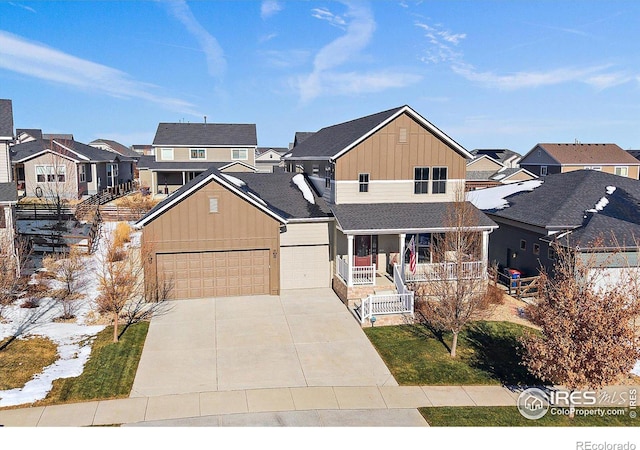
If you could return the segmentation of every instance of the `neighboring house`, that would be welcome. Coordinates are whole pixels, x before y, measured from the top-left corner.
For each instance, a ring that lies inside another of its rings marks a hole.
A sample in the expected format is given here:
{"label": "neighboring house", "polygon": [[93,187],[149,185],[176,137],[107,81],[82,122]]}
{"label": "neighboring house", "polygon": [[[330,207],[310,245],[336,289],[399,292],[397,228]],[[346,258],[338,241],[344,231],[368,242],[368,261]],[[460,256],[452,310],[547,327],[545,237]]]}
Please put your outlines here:
{"label": "neighboring house", "polygon": [[[498,230],[492,233],[489,245],[489,259],[503,268],[517,269],[525,276],[537,276],[541,267],[552,272],[556,257],[553,243],[568,246],[583,254],[598,252],[602,260],[614,253],[618,245],[624,249],[633,264],[637,263],[638,249],[635,238],[640,238],[640,182],[629,178],[591,170],[579,170],[566,173],[549,175],[543,178],[512,185],[489,188],[467,193],[467,198],[499,225]],[[607,266],[611,269],[616,269],[616,261]]]}
{"label": "neighboring house", "polygon": [[154,150],[152,145],[132,145],[131,148],[132,150],[142,156],[154,156]]}
{"label": "neighboring house", "polygon": [[283,167],[282,157],[290,151],[286,148],[272,147],[258,147],[256,151],[255,160],[255,165],[258,172],[273,172],[275,167]]}
{"label": "neighboring house", "polygon": [[[465,188],[466,162],[474,156],[407,105],[393,109],[321,129],[294,147],[292,153],[285,157],[285,164],[291,167],[300,167],[331,208],[335,221],[330,232],[333,236],[332,259],[335,263],[332,273],[334,289],[343,301],[348,304],[374,292],[377,285],[393,273],[397,291],[403,290],[403,281],[428,281],[435,265],[449,265],[451,261],[439,261],[431,251],[434,241],[453,228],[445,218]],[[475,228],[482,236],[482,247],[469,265],[470,276],[485,277],[489,234],[497,226],[482,213]],[[405,270],[405,280],[396,280],[402,272],[402,263],[408,261],[407,245],[413,238],[417,244],[417,268],[415,276]]]}
{"label": "neighboring house", "polygon": [[212,166],[224,172],[255,172],[255,155],[257,147],[257,134],[255,124],[182,123],[159,123],[153,143],[153,156],[142,156],[138,163],[141,187],[148,187],[153,194],[169,195]]}
{"label": "neighboring house", "polygon": [[15,222],[14,208],[17,201],[17,191],[15,182],[11,178],[11,170],[9,154],[9,149],[14,140],[12,101],[8,99],[0,99],[0,254],[14,254]]}
{"label": "neighboring house", "polygon": [[639,179],[640,169],[640,161],[615,144],[585,144],[577,142],[572,144],[556,143],[539,143],[521,159],[520,166],[534,174],[542,177],[551,174],[562,173],[584,169],[601,171],[634,179]]}
{"label": "neighboring house", "polygon": [[467,191],[473,190],[510,183],[530,180],[538,177],[525,169],[518,167],[518,163],[521,157],[516,153],[506,149],[497,149],[495,150],[485,149],[471,151],[475,157],[467,163],[466,182],[465,187]]}
{"label": "neighboring house", "polygon": [[149,254],[151,265],[145,276],[173,283],[172,298],[183,299],[216,296],[279,294],[282,289],[326,287],[330,285],[329,235],[327,223],[333,219],[325,202],[313,193],[303,175],[287,173],[236,173],[229,175],[211,167],[162,201],[137,222],[136,227],[142,228],[142,240],[145,252]]}
{"label": "neighboring house", "polygon": [[137,152],[128,147],[125,146],[116,141],[112,140],[104,139],[98,139],[89,143],[90,146],[98,148],[115,153],[126,156],[136,161],[141,155]]}
{"label": "neighboring house", "polygon": [[10,150],[11,166],[21,195],[47,197],[58,195],[71,199],[95,194],[107,188],[116,186],[133,180],[133,158],[107,151],[72,140],[40,139],[34,138],[12,146]]}

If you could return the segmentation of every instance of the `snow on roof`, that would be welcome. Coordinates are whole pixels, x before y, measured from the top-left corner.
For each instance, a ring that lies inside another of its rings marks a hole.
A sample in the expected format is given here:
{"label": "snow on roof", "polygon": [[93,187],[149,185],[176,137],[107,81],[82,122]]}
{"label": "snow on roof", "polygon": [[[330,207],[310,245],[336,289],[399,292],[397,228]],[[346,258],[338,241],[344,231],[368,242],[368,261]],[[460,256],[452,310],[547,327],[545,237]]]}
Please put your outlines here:
{"label": "snow on roof", "polygon": [[291,179],[301,191],[305,199],[311,204],[315,204],[314,197],[302,174],[297,174]]}
{"label": "snow on roof", "polygon": [[229,181],[235,185],[239,187],[245,186],[245,185],[244,181],[241,180],[228,174],[222,173],[221,175]]}
{"label": "snow on roof", "polygon": [[505,198],[513,194],[524,191],[531,191],[540,186],[544,180],[537,179],[522,182],[509,184],[466,192],[466,199],[479,209],[483,210],[500,209],[508,207],[509,203]]}
{"label": "snow on roof", "polygon": [[607,198],[606,197],[602,197],[596,204],[592,209],[587,210],[587,212],[594,212],[601,211],[607,206],[609,202]]}
{"label": "snow on roof", "polygon": [[616,189],[616,187],[614,186],[607,186],[606,189],[607,194],[610,195],[614,193]]}

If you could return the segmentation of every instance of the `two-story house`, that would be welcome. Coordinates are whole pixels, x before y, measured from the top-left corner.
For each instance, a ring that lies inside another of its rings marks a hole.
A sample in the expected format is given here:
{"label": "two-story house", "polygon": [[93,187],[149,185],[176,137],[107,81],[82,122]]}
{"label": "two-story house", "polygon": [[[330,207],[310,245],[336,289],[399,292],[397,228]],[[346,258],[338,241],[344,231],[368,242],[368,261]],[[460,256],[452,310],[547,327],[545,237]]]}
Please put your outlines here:
{"label": "two-story house", "polygon": [[470,152],[474,155],[473,159],[467,162],[466,175],[466,190],[469,191],[498,185],[530,180],[538,177],[524,168],[519,167],[519,162],[522,156],[508,149],[477,149]]}
{"label": "two-story house", "polygon": [[31,197],[50,197],[59,195],[64,198],[75,199],[94,194],[133,180],[133,172],[134,160],[126,156],[87,145],[71,139],[63,139],[45,135],[39,130],[20,130],[20,142],[10,148],[11,165],[20,194]]}
{"label": "two-story house", "polygon": [[576,142],[574,143],[539,143],[521,159],[520,166],[534,174],[543,177],[550,174],[563,173],[582,169],[595,170],[639,180],[640,170],[640,162],[630,154],[615,144],[608,143],[604,144],[587,144]]}
{"label": "two-story house", "polygon": [[142,156],[138,162],[140,183],[143,188],[148,188],[155,195],[166,195],[175,191],[201,173],[212,167],[224,172],[255,172],[255,157],[257,146],[257,134],[255,124],[189,123],[159,123],[152,145],[152,155]]}
{"label": "two-story house", "polygon": [[0,99],[0,255],[13,254],[14,250],[14,207],[17,202],[17,191],[15,182],[12,181],[9,153],[9,149],[14,140],[13,118],[12,101],[8,99]]}
{"label": "two-story house", "polygon": [[[407,105],[321,129],[294,147],[292,153],[284,158],[289,168],[300,167],[328,204],[335,218],[332,231],[333,288],[343,301],[348,303],[370,293],[392,273],[396,279],[404,273],[402,282],[427,280],[435,265],[448,264],[431,251],[435,241],[455,226],[447,222],[448,213],[464,191],[467,161],[473,158],[472,154]],[[486,272],[489,233],[497,226],[482,213],[472,228],[482,235],[482,247],[469,265],[469,271],[480,279]],[[408,261],[407,243],[416,242],[417,256],[417,270],[413,274],[402,268]],[[403,289],[397,281],[396,288]]]}

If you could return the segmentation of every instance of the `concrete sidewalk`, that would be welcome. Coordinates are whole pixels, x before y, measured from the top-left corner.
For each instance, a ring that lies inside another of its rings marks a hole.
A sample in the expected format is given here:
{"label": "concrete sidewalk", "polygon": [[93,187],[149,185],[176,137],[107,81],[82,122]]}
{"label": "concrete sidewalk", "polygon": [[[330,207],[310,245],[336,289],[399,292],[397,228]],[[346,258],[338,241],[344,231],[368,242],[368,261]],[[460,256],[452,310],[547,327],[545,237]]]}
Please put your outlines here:
{"label": "concrete sidewalk", "polygon": [[51,426],[142,425],[155,426],[428,426],[416,408],[432,406],[514,406],[519,393],[500,386],[353,386],[337,387],[301,387],[207,392],[132,398],[8,410],[0,410],[0,424],[6,426],[46,427]]}

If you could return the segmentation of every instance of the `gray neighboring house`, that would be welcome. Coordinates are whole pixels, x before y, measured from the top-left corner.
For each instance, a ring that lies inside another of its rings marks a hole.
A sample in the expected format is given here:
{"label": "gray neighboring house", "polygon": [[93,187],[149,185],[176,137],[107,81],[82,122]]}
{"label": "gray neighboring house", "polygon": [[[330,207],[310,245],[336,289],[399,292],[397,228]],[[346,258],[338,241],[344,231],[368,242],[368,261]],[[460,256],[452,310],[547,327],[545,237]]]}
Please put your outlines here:
{"label": "gray neighboring house", "polygon": [[14,141],[14,131],[12,105],[11,99],[0,99],[0,238],[0,254],[14,254],[15,224],[15,219],[14,208],[18,199],[16,186],[15,182],[11,179],[11,168],[9,154],[9,149]]}
{"label": "gray neighboring house", "polygon": [[78,199],[133,180],[133,158],[94,147],[72,140],[42,139],[34,138],[12,146],[10,152],[11,164],[20,195],[31,197],[36,196],[50,196],[58,194],[70,199]]}
{"label": "gray neighboring house", "polygon": [[192,123],[160,123],[154,137],[152,154],[142,156],[138,163],[140,183],[143,188],[149,188],[153,195],[167,195],[175,191],[208,169],[214,167],[222,172],[256,172],[255,161],[257,145],[256,124]]}
{"label": "gray neighboring house", "polygon": [[625,177],[592,170],[579,170],[560,174],[548,175],[542,179],[527,182],[512,186],[515,192],[519,186],[522,190],[503,197],[505,202],[501,207],[482,202],[492,196],[498,199],[500,190],[507,190],[508,186],[494,187],[468,193],[468,198],[488,215],[500,227],[490,235],[489,250],[489,260],[498,263],[500,268],[511,268],[519,270],[523,276],[537,276],[540,268],[552,271],[556,258],[553,243],[571,248],[584,257],[596,253],[599,259],[607,262],[606,267],[612,273],[621,267],[622,260],[613,257],[618,245],[629,262],[635,265],[638,257],[638,248],[635,239],[640,238],[640,181]]}

